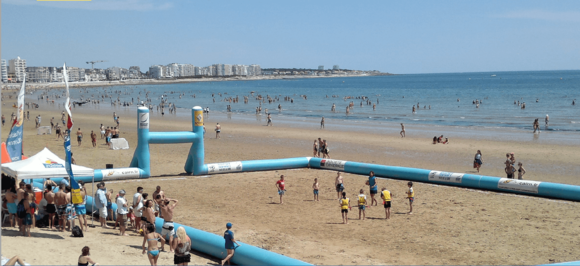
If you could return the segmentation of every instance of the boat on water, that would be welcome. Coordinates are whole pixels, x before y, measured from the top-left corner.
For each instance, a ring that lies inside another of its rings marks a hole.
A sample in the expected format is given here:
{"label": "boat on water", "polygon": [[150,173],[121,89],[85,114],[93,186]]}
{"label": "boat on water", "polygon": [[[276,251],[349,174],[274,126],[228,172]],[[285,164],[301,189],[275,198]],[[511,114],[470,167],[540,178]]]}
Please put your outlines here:
{"label": "boat on water", "polygon": [[492,75],[490,76],[492,77],[496,77],[496,75],[494,74]]}

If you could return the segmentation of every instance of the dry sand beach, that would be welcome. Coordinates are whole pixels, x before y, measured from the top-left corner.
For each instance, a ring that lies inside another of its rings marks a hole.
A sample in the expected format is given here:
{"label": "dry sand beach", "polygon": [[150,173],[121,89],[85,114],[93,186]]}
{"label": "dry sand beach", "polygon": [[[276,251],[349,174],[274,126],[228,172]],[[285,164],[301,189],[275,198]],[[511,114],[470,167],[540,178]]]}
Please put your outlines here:
{"label": "dry sand beach", "polygon": [[[157,185],[161,185],[167,196],[179,200],[174,221],[220,235],[224,232],[226,222],[233,222],[237,240],[314,264],[538,264],[579,260],[580,211],[579,203],[419,183],[414,184],[416,197],[413,215],[407,215],[409,206],[403,195],[407,181],[380,179],[378,186],[387,188],[394,193],[392,218],[386,222],[383,206],[367,209],[367,220],[359,221],[355,207],[349,214],[349,225],[343,225],[334,187],[335,172],[309,169],[227,174],[197,177],[181,175],[190,144],[151,145],[152,179],[111,182],[106,188],[124,189],[133,194],[138,185],[151,194]],[[518,161],[523,161],[527,171],[526,179],[580,185],[577,173],[580,156],[577,146],[535,143],[527,141],[497,141],[455,138],[449,145],[431,145],[431,139],[415,136],[412,127],[407,126],[407,138],[401,139],[397,131],[368,133],[301,127],[278,126],[266,127],[256,123],[242,123],[210,116],[205,121],[208,132],[205,139],[206,163],[245,160],[312,156],[312,141],[319,136],[329,141],[333,159],[458,172],[473,173],[472,162],[476,150],[482,150],[485,162],[481,174],[504,177],[503,164],[506,152],[514,152]],[[149,263],[139,249],[143,239],[137,236],[123,237],[113,235],[119,231],[93,229],[82,240],[70,238],[68,234],[35,228],[32,239],[17,236],[9,229],[2,233],[3,256],[19,255],[31,264],[75,264],[82,245],[90,245],[93,259],[102,264],[142,265]],[[89,135],[91,130],[97,132],[100,124],[113,125],[112,109],[95,112],[74,111],[75,127],[83,130],[85,136],[82,147],[72,146],[77,164],[102,169],[108,162],[120,167],[128,166],[137,142],[135,116],[123,117],[120,136],[129,140],[130,150],[108,150],[99,136],[97,149],[92,147]],[[58,110],[30,110],[31,121],[24,124],[24,154],[30,156],[45,147],[64,158],[63,142],[54,135],[37,136],[33,119],[41,113],[44,125],[49,124],[50,117],[61,118]],[[191,118],[160,117],[154,113],[151,117],[151,131],[191,130]],[[353,200],[362,187],[368,196],[367,176],[345,174],[346,195]],[[287,177],[285,203],[279,206],[275,183],[281,173]],[[314,178],[318,178],[321,186],[319,203],[312,201],[312,185]],[[193,255],[192,264],[216,264],[216,259]],[[212,129],[217,121],[222,125],[222,139],[216,139]],[[160,264],[172,264],[172,255],[162,252]],[[12,102],[7,101],[2,110],[9,120]],[[3,141],[9,132],[9,125],[2,127]],[[78,250],[78,254],[59,250]]]}

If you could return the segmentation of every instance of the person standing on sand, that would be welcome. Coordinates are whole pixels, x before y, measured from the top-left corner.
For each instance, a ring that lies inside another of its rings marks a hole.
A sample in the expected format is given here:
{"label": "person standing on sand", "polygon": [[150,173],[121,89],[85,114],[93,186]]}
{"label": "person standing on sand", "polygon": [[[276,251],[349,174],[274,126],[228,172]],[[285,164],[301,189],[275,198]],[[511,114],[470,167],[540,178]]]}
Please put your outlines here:
{"label": "person standing on sand", "polygon": [[474,158],[474,167],[477,168],[477,172],[479,173],[480,172],[480,168],[483,163],[482,154],[480,150],[477,150],[477,151]]}
{"label": "person standing on sand", "polygon": [[375,198],[376,195],[378,191],[378,186],[376,181],[376,177],[374,171],[370,171],[368,180],[366,183],[370,188],[371,202],[370,206],[376,206],[378,205],[378,201]]}
{"label": "person standing on sand", "polygon": [[383,201],[386,217],[387,220],[390,219],[391,209],[391,200],[393,196],[392,192],[388,191],[384,186],[382,189],[381,195],[381,199],[382,197]]}
{"label": "person standing on sand", "polygon": [[318,148],[317,141],[315,138],[313,146],[313,157],[317,157]]}
{"label": "person standing on sand", "polygon": [[157,197],[159,194],[160,201],[164,201],[165,199],[165,195],[160,186],[157,186],[156,189],[152,195],[152,197],[155,202],[155,216],[158,216],[159,214],[159,202],[157,201]]}
{"label": "person standing on sand", "polygon": [[229,229],[233,228],[231,223],[227,223],[226,226],[227,229],[224,233],[225,244],[225,248],[227,251],[227,256],[221,261],[221,265],[223,266],[226,261],[230,266],[230,261],[233,256],[234,256],[236,245],[239,247],[241,245],[235,241],[234,237],[234,233]]}
{"label": "person standing on sand", "polygon": [[103,139],[105,135],[105,128],[102,123],[100,127],[99,130],[100,128],[101,139]]}
{"label": "person standing on sand", "polygon": [[359,216],[359,220],[361,220],[361,213],[362,215],[362,220],[365,220],[366,216],[365,209],[366,209],[367,199],[363,189],[361,189],[358,196],[358,200]]}
{"label": "person standing on sand", "polygon": [[185,230],[183,226],[182,226],[177,229],[176,236],[174,243],[173,242],[174,248],[173,246],[175,252],[174,257],[174,264],[181,266],[187,266],[191,259],[190,251],[191,249],[191,239],[187,235]]}
{"label": "person standing on sand", "polygon": [[329,150],[330,152],[329,146],[326,140],[323,140],[324,144],[324,149],[323,151],[324,155],[327,159],[331,159],[331,158],[329,154]]}
{"label": "person standing on sand", "polygon": [[105,186],[103,182],[102,182],[98,184],[97,185],[97,190],[95,200],[95,204],[96,206],[99,210],[99,217],[100,223],[102,228],[110,228],[106,223],[106,219],[108,215],[107,208],[107,203],[106,190]]}
{"label": "person standing on sand", "polygon": [[342,216],[343,224],[348,224],[348,212],[351,207],[350,204],[350,199],[346,197],[346,192],[342,192],[342,198],[339,199],[340,206],[341,208],[341,212]]}
{"label": "person standing on sand", "polygon": [[106,205],[106,211],[108,215],[109,220],[113,221],[114,219],[113,211],[112,206],[112,196],[114,191],[113,189],[109,189],[107,192],[105,189]]}
{"label": "person standing on sand", "polygon": [[66,221],[66,216],[67,200],[65,190],[66,185],[62,183],[59,187],[59,191],[56,193],[55,197],[55,201],[57,208],[57,213],[59,217],[59,223],[58,227],[60,228],[59,231],[63,232]]}
{"label": "person standing on sand", "polygon": [[401,130],[400,134],[403,139],[405,136],[405,132],[406,134],[405,129],[405,127],[403,123],[401,123],[402,130]]}
{"label": "person standing on sand", "polygon": [[315,178],[314,183],[312,187],[313,188],[314,200],[312,201],[319,201],[319,185],[318,180],[319,179]]}
{"label": "person standing on sand", "polygon": [[48,185],[50,186],[46,186],[45,198],[47,202],[46,211],[47,212],[49,216],[48,220],[49,226],[49,230],[53,230],[54,221],[56,210],[55,199],[55,195],[53,191],[52,190],[52,186]]}
{"label": "person standing on sand", "polygon": [[7,207],[9,215],[10,225],[11,227],[15,227],[15,217],[17,217],[17,202],[14,201],[17,199],[16,188],[16,186],[14,185],[6,192],[5,197]]}
{"label": "person standing on sand", "polygon": [[219,124],[218,122],[215,128],[216,134],[216,139],[220,138],[221,126]]}
{"label": "person standing on sand", "polygon": [[277,181],[275,185],[278,191],[278,193],[280,197],[280,204],[283,204],[283,197],[285,193],[285,186],[284,175],[281,175],[280,178],[281,179]]}
{"label": "person standing on sand", "polygon": [[525,175],[526,171],[523,167],[523,164],[520,162],[518,163],[519,169],[517,170],[518,174],[518,178],[519,180],[523,180],[523,176]]}
{"label": "person standing on sand", "polygon": [[341,172],[337,172],[337,175],[335,181],[335,185],[337,193],[338,199],[342,198],[341,197],[341,194],[344,190],[343,178],[341,174]]}
{"label": "person standing on sand", "polygon": [[96,138],[96,134],[92,131],[91,130],[91,134],[90,134],[92,142],[93,147],[96,147],[97,143],[95,142],[97,141]]}
{"label": "person standing on sand", "polygon": [[5,117],[3,113],[1,117],[2,122],[2,126],[6,125],[5,124]]}
{"label": "person standing on sand", "polygon": [[125,233],[127,218],[128,210],[127,206],[128,206],[126,199],[124,198],[125,194],[125,190],[121,189],[119,192],[116,203],[117,205],[117,221],[119,224],[120,234],[118,235],[123,236],[127,236],[129,235]]}
{"label": "person standing on sand", "polygon": [[267,126],[273,126],[272,123],[272,121],[270,113],[268,113],[267,118]]}
{"label": "person standing on sand", "polygon": [[[80,193],[83,200],[83,202],[79,204],[75,204],[75,211],[78,216],[80,227],[82,231],[88,231],[88,228],[86,216],[86,190],[84,186],[84,182],[82,181],[77,182],[80,186]],[[84,230],[83,227],[83,223],[84,225]]]}
{"label": "person standing on sand", "polygon": [[325,127],[325,119],[326,118],[322,117],[321,122],[321,129],[324,129]]}
{"label": "person standing on sand", "polygon": [[140,223],[143,212],[143,198],[142,196],[143,190],[142,186],[137,188],[137,193],[134,194],[133,199],[133,203],[132,208],[133,208],[136,219],[136,221],[135,232],[139,232],[138,231],[141,226]]}
{"label": "person standing on sand", "polygon": [[321,156],[321,154],[323,150],[321,149],[323,149],[322,145],[323,147],[323,143],[321,139],[322,138],[318,138],[318,155],[319,159]]}
{"label": "person standing on sand", "polygon": [[[172,219],[173,219],[174,211],[175,208],[178,203],[178,200],[166,198],[164,202],[163,200],[160,205],[160,209],[162,213],[164,221],[162,228],[162,236],[169,245],[170,247],[170,252],[174,252],[172,247],[171,244],[175,235],[174,226]],[[175,202],[173,205],[169,205],[172,201]],[[162,243],[162,251],[164,248],[163,241]]]}
{"label": "person standing on sand", "polygon": [[[152,224],[148,224],[146,229],[143,235],[142,254],[145,254],[147,251],[147,256],[149,260],[151,265],[157,265],[157,261],[159,257],[160,250],[158,248],[158,244],[159,240],[162,244],[162,247],[165,245],[165,241],[159,233],[155,232],[155,228]],[[145,244],[149,245],[146,251]],[[160,251],[164,251],[163,249]]]}
{"label": "person standing on sand", "polygon": [[83,134],[80,128],[78,128],[77,133],[76,132],[77,136],[78,146],[81,146]]}
{"label": "person standing on sand", "polygon": [[412,189],[413,184],[410,180],[408,183],[409,190],[406,192],[407,196],[406,198],[410,199],[409,200],[409,202],[410,210],[408,214],[412,214],[413,209],[414,195],[415,195],[414,192],[413,187]]}

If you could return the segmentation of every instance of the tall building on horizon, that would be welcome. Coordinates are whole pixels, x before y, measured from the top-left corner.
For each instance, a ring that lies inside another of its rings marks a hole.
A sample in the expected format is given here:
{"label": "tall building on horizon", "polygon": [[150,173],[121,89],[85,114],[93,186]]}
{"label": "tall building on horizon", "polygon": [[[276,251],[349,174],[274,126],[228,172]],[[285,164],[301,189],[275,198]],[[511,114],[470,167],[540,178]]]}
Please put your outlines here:
{"label": "tall building on horizon", "polygon": [[340,70],[340,69],[339,65],[333,65],[333,70]]}
{"label": "tall building on horizon", "polygon": [[9,76],[13,76],[16,80],[16,82],[22,82],[24,79],[26,71],[26,60],[19,57],[15,58],[17,59],[10,59],[9,62],[8,74]]}
{"label": "tall building on horizon", "polygon": [[1,81],[4,83],[8,82],[8,70],[7,63],[5,59],[1,59],[0,74],[1,72]]}
{"label": "tall building on horizon", "polygon": [[318,70],[324,70],[324,65],[319,65],[318,68]]}

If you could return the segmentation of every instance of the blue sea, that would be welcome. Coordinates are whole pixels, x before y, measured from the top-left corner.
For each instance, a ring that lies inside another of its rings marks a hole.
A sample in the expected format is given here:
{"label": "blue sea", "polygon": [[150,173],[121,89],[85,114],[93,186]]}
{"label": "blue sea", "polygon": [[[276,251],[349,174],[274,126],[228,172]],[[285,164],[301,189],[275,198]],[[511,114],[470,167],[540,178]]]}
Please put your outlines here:
{"label": "blue sea", "polygon": [[[452,73],[444,74],[424,74],[358,77],[290,79],[246,81],[227,81],[153,85],[124,86],[71,90],[71,97],[77,99],[100,95],[106,92],[121,91],[119,100],[137,103],[137,98],[143,100],[147,91],[153,104],[159,104],[162,94],[179,108],[189,109],[193,106],[209,107],[211,111],[226,112],[227,105],[231,105],[233,114],[255,116],[256,107],[260,105],[257,96],[279,98],[279,101],[269,104],[267,100],[261,103],[263,112],[267,107],[275,120],[276,116],[295,117],[305,117],[363,121],[466,127],[508,128],[531,130],[534,119],[539,118],[542,130],[544,130],[544,118],[548,114],[550,118],[548,131],[580,131],[580,104],[573,106],[572,101],[580,98],[580,71],[527,71],[523,72]],[[376,110],[357,97],[367,96],[371,102],[376,105]],[[223,99],[239,96],[239,103],[229,103]],[[345,109],[352,100],[355,105],[347,116]],[[416,112],[412,114],[412,106],[420,105]],[[473,102],[477,100],[482,101],[478,109]],[[518,101],[527,105],[524,110],[518,105]],[[245,104],[242,96],[249,96],[249,102]],[[294,102],[284,101],[285,96],[292,98]],[[331,106],[336,104],[336,112],[331,112]],[[278,104],[282,105],[282,111],[277,111]],[[110,99],[105,99],[106,105],[110,106]],[[350,95],[353,99],[343,99]]]}

